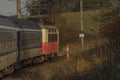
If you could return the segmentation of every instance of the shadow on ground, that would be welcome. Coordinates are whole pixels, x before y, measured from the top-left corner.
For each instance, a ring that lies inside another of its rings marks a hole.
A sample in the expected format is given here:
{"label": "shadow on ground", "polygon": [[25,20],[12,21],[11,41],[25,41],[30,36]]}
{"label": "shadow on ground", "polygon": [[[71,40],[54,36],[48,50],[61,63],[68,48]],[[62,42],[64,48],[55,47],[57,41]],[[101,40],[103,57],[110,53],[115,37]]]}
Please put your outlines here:
{"label": "shadow on ground", "polygon": [[120,80],[120,61],[118,60],[112,60],[114,61],[109,61],[101,65],[95,67],[95,68],[85,72],[81,74],[77,73],[73,74],[69,76],[68,80]]}

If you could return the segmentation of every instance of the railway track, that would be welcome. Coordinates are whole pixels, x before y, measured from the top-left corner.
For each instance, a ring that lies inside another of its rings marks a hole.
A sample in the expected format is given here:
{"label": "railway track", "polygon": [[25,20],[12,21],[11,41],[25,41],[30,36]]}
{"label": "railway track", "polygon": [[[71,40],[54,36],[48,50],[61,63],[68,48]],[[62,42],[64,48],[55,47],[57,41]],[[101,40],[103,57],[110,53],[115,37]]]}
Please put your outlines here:
{"label": "railway track", "polygon": [[19,69],[15,71],[11,74],[6,75],[1,78],[0,79],[1,80],[5,80],[9,77],[14,75],[18,72],[24,69],[31,68],[37,66],[45,65],[49,63],[49,64],[55,62],[62,60],[66,58],[66,55],[61,55],[63,56],[57,56],[57,57],[46,60],[43,62],[30,65],[32,64],[30,64],[26,66],[22,67]]}

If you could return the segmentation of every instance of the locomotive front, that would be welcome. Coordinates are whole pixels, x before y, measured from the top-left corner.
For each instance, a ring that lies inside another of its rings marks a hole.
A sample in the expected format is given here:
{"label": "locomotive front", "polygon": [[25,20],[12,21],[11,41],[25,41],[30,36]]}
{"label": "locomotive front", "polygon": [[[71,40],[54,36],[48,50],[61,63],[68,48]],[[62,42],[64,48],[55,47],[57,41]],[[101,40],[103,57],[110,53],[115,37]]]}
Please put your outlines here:
{"label": "locomotive front", "polygon": [[42,28],[42,53],[45,55],[52,55],[50,56],[54,55],[53,56],[57,54],[59,50],[59,32],[57,27],[48,25],[43,27]]}

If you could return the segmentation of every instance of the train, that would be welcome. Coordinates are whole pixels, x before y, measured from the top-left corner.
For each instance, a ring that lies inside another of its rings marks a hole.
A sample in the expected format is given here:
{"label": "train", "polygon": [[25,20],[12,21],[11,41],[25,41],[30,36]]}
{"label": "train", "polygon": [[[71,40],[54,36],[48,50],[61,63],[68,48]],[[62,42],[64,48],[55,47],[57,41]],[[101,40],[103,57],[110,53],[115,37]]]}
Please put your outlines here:
{"label": "train", "polygon": [[56,57],[59,51],[59,31],[57,27],[52,25],[41,25],[41,26],[37,24],[27,20],[23,19],[19,19],[11,17],[0,16],[0,77],[3,77],[5,75],[11,74],[15,71],[21,68],[22,67],[29,65],[36,64],[40,63],[52,58]]}

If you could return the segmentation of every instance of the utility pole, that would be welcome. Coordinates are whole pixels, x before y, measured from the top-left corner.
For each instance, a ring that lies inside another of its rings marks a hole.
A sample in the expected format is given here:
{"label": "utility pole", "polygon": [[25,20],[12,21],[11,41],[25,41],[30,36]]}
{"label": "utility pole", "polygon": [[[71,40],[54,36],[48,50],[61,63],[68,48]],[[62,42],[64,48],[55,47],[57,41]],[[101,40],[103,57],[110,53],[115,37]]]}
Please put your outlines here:
{"label": "utility pole", "polygon": [[80,32],[79,37],[81,37],[81,46],[83,49],[84,45],[84,33],[83,20],[83,4],[82,0],[80,0],[80,20],[81,30],[81,34]]}
{"label": "utility pole", "polygon": [[16,0],[17,12],[17,18],[22,18],[21,9],[21,0]]}

